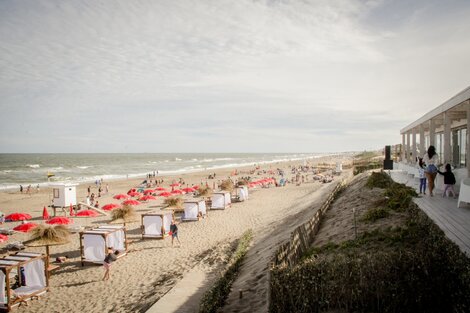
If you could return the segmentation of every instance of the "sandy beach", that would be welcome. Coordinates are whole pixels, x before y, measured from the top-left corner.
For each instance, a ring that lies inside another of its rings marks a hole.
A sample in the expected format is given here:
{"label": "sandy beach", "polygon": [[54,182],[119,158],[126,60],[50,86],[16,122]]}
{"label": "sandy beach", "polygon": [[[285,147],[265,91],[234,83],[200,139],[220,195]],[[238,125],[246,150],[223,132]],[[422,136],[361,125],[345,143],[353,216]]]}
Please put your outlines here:
{"label": "sandy beach", "polygon": [[[110,281],[105,282],[101,281],[104,272],[102,266],[94,265],[81,266],[80,261],[78,234],[73,234],[70,244],[51,247],[51,258],[67,255],[71,258],[51,273],[50,291],[38,301],[34,301],[14,310],[21,312],[144,312],[166,293],[192,269],[196,267],[209,275],[216,275],[226,264],[228,255],[237,239],[248,229],[254,230],[254,245],[287,220],[301,221],[303,217],[299,212],[330,190],[331,185],[313,181],[311,172],[307,182],[298,186],[291,184],[281,188],[256,188],[250,190],[250,197],[248,201],[232,204],[231,208],[224,210],[208,211],[208,217],[197,222],[186,222],[179,224],[180,247],[172,247],[170,237],[163,240],[141,240],[140,222],[128,224],[129,253],[113,265]],[[13,191],[0,193],[0,209],[3,213],[24,212],[31,214],[34,222],[42,222],[42,207],[50,203],[50,189],[44,189],[30,195]],[[111,198],[113,195],[124,192],[139,184],[143,179],[104,182],[109,184],[110,192],[99,199],[100,205],[119,202]],[[182,178],[187,184],[199,184],[206,179],[209,173],[201,172],[171,177],[164,177],[164,187],[168,187],[170,180]],[[111,217],[104,216],[90,219],[74,218],[75,225],[94,226],[107,223]],[[284,168],[287,178],[291,178],[289,166],[298,166],[302,163],[298,161],[264,165],[261,170]],[[136,206],[138,213],[161,209],[162,199]],[[347,157],[322,157],[311,162],[311,165],[324,162],[333,164],[337,161],[347,162]],[[96,192],[97,187],[93,184],[78,185],[77,197],[80,202],[85,199],[88,185]],[[191,303],[182,303],[190,313],[198,306],[199,297],[193,297]],[[6,242],[23,241],[29,238],[28,234],[16,233]],[[216,170],[218,180],[228,177],[233,169]],[[14,228],[19,222],[4,223],[3,228]],[[45,248],[26,248],[27,251],[45,252]],[[262,174],[256,176],[260,178],[267,176]],[[214,180],[208,180],[210,187]],[[238,169],[243,172],[250,168]]]}

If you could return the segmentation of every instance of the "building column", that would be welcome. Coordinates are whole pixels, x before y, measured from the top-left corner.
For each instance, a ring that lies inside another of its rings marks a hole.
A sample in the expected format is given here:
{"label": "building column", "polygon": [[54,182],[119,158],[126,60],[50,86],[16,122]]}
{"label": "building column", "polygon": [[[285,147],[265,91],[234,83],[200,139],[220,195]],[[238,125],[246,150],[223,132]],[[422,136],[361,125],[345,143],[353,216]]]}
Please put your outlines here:
{"label": "building column", "polygon": [[[431,145],[435,146],[435,122],[431,119],[429,122],[429,144],[431,147]],[[428,148],[427,146],[426,149]]]}
{"label": "building column", "polygon": [[426,147],[425,146],[425,141],[424,128],[423,124],[420,124],[419,129],[420,140],[419,147],[419,156],[422,157],[424,155]]}
{"label": "building column", "polygon": [[403,132],[402,137],[402,141],[401,156],[401,160],[399,161],[404,162],[406,153],[405,150],[405,135]]}
{"label": "building column", "polygon": [[412,130],[412,163],[416,163],[417,150],[416,137],[416,130],[414,127]]}
{"label": "building column", "polygon": [[467,173],[467,177],[470,177],[470,100],[467,100],[466,113],[467,121],[466,140],[466,161]]}
{"label": "building column", "polygon": [[446,111],[445,113],[444,111],[444,142],[443,146],[444,154],[443,152],[444,157],[443,164],[450,163],[451,163],[451,157],[452,153],[451,148],[451,123],[450,112]]}
{"label": "building column", "polygon": [[410,153],[411,149],[410,144],[410,132],[407,132],[407,139],[406,148],[407,146],[406,151],[406,157],[407,163],[410,163],[411,159],[410,161]]}

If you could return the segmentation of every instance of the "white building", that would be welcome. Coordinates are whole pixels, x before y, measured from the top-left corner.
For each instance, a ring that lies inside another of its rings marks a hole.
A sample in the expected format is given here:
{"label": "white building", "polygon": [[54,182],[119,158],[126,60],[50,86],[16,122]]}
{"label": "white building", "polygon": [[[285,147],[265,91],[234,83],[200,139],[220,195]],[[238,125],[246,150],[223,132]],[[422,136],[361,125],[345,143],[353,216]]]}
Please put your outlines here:
{"label": "white building", "polygon": [[76,193],[76,188],[77,184],[53,184],[49,186],[53,188],[53,196],[54,206],[59,207],[63,207],[70,206],[70,204],[75,205],[77,204]]}
{"label": "white building", "polygon": [[422,157],[430,145],[434,145],[443,165],[449,163],[453,166],[458,185],[462,179],[470,176],[470,154],[468,153],[470,140],[470,116],[470,87],[467,88],[439,106],[424,115],[401,130],[402,140],[402,152],[401,159],[403,163],[414,164],[417,156]]}

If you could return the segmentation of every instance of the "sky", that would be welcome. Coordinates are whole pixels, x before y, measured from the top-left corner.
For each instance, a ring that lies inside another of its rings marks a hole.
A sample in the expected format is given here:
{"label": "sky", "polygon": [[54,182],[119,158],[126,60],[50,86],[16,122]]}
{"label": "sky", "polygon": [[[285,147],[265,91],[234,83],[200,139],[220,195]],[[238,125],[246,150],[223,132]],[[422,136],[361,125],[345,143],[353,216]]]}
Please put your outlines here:
{"label": "sky", "polygon": [[0,153],[97,152],[331,152],[368,150],[402,142],[398,131],[470,85],[470,1],[466,0],[263,0],[157,0],[151,1],[81,0],[0,0]]}

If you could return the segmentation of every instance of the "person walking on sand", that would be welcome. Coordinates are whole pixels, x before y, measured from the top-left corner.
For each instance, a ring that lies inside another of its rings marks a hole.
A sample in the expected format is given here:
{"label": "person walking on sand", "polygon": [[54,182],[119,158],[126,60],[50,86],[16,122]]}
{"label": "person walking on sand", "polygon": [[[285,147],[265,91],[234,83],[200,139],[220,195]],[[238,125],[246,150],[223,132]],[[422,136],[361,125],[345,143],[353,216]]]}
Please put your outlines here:
{"label": "person walking on sand", "polygon": [[418,165],[418,170],[420,182],[419,191],[420,195],[421,193],[426,194],[426,182],[425,167],[425,163],[424,163],[422,158],[419,158]]}
{"label": "person walking on sand", "polygon": [[179,245],[181,245],[181,244],[178,237],[178,228],[174,220],[172,220],[170,228],[170,230],[172,238],[172,245],[173,247],[175,237],[177,240]]}
{"label": "person walking on sand", "polygon": [[455,176],[452,172],[451,166],[450,164],[446,164],[445,168],[445,172],[438,171],[439,174],[444,176],[444,182],[445,186],[444,191],[441,197],[450,196],[450,193],[452,193],[453,197],[456,198],[456,194],[454,190],[454,186],[456,182]]}
{"label": "person walking on sand", "polygon": [[423,156],[423,160],[426,165],[425,175],[426,175],[428,182],[428,187],[431,198],[433,196],[434,184],[438,169],[439,159],[439,157],[434,146],[430,145],[428,149],[426,154]]}
{"label": "person walking on sand", "polygon": [[103,267],[104,265],[105,273],[102,281],[109,280],[110,276],[110,269],[112,262],[116,261],[117,260],[117,256],[119,253],[118,249],[114,252],[112,247],[108,247],[107,252],[107,254],[104,260]]}

